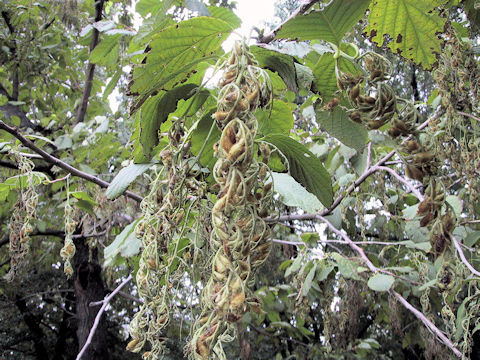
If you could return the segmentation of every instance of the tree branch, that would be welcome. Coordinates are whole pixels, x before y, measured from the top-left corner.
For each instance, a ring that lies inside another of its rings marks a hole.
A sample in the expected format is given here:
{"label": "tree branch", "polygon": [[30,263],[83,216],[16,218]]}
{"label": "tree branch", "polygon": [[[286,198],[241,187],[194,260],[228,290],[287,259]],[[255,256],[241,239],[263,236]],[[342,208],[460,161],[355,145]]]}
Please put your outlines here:
{"label": "tree branch", "polygon": [[83,355],[90,344],[92,340],[96,330],[98,326],[102,315],[106,307],[113,297],[132,279],[132,275],[129,275],[112,293],[104,298],[103,303],[95,318],[94,323],[91,329],[87,339],[84,345],[81,350],[77,355],[76,360],[80,360]]}
{"label": "tree branch", "polygon": [[[439,329],[423,314],[398,293],[392,289],[388,290],[393,296],[397,298],[404,307],[415,315],[427,328],[430,331],[434,334],[449,348],[460,358],[462,358],[462,353],[457,349],[446,335]],[[355,252],[360,255],[360,256],[369,269],[374,273],[383,272],[382,270],[376,267],[366,255],[362,249],[351,240],[345,232],[337,229],[327,220],[319,215],[319,219],[326,223],[329,229],[344,239]]]}
{"label": "tree branch", "polygon": [[291,20],[297,16],[302,15],[308,11],[313,5],[319,2],[319,0],[303,0],[303,1],[299,7],[283,22],[267,35],[259,36],[257,43],[266,44],[272,42],[275,38],[277,34],[281,29],[285,23]]}
{"label": "tree branch", "polygon": [[458,114],[471,118],[477,121],[480,121],[480,118],[477,117],[471,114],[460,111],[457,111]]}
{"label": "tree branch", "polygon": [[[16,137],[24,145],[38,154],[46,161],[61,168],[74,176],[82,178],[91,182],[98,185],[103,188],[108,188],[109,183],[94,176],[81,171],[77,169],[55,157],[51,155],[42,149],[36,146],[33,142],[26,138],[18,131],[16,127],[11,127],[6,124],[2,121],[0,121],[0,130],[4,130]],[[143,199],[142,197],[130,191],[126,191],[124,195],[140,203]]]}
{"label": "tree branch", "polygon": [[475,269],[468,261],[466,258],[462,248],[461,248],[460,244],[456,238],[451,234],[449,234],[452,240],[457,251],[462,262],[474,275],[479,276],[480,276],[480,272]]}
{"label": "tree branch", "polygon": [[[85,86],[79,108],[77,114],[76,118],[75,123],[79,123],[84,121],[84,120],[88,105],[88,101],[90,96],[93,83],[93,79],[95,70],[95,64],[89,62],[87,69],[86,75]],[[96,9],[95,22],[99,22],[102,18],[103,6],[105,0],[97,0],[95,3],[95,11]],[[90,46],[90,54],[97,45],[99,41],[99,31],[94,27]]]}

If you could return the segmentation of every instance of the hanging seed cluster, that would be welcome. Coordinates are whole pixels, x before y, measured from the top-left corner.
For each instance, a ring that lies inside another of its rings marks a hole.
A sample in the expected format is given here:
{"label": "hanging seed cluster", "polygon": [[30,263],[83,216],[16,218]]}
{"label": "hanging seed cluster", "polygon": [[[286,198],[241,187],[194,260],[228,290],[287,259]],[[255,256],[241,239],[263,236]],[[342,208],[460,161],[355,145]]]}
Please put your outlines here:
{"label": "hanging seed cluster", "polygon": [[[401,141],[403,154],[402,158],[405,163],[405,173],[407,177],[421,182],[428,186],[426,190],[426,198],[419,206],[418,215],[422,216],[420,226],[430,226],[430,239],[436,255],[439,256],[445,249],[449,241],[449,232],[453,231],[456,221],[453,211],[445,205],[445,188],[440,182],[436,183],[435,178],[438,174],[438,163],[436,145],[431,141],[421,141],[421,133],[416,130],[419,120],[419,113],[411,102],[398,98],[390,85],[386,83],[391,75],[391,64],[383,57],[374,53],[367,53],[358,59],[364,73],[356,76],[348,73],[342,73],[338,78],[338,87],[345,91],[353,107],[349,114],[350,118],[354,121],[365,124],[369,129],[378,129],[389,122],[391,125],[387,132],[390,137]],[[370,92],[375,95],[362,94],[362,85],[365,80],[371,88]],[[442,207],[447,209],[445,215],[441,214]]]}
{"label": "hanging seed cluster", "polygon": [[[480,181],[478,169],[480,168],[480,123],[463,114],[468,114],[478,117],[480,113],[480,82],[478,78],[480,67],[470,44],[463,42],[455,32],[452,26],[448,23],[446,35],[447,39],[443,49],[438,68],[433,74],[442,100],[441,104],[446,111],[447,121],[438,120],[433,126],[433,131],[437,132],[439,150],[450,160],[458,178],[462,181],[462,186],[474,189],[480,188]],[[479,191],[469,191],[466,204],[472,209],[474,204],[480,200]]]}
{"label": "hanging seed cluster", "polygon": [[220,342],[233,340],[229,334],[232,328],[231,324],[239,321],[247,311],[261,312],[259,300],[253,296],[248,285],[253,280],[252,271],[265,261],[271,249],[270,232],[269,226],[260,217],[266,215],[272,196],[272,182],[268,183],[269,169],[267,164],[270,152],[267,146],[261,146],[255,151],[254,141],[258,124],[253,114],[258,107],[267,105],[271,97],[271,87],[268,76],[263,69],[259,68],[252,55],[244,43],[237,42],[229,58],[223,66],[224,74],[221,80],[217,104],[217,111],[214,116],[218,126],[222,131],[221,137],[215,148],[217,159],[214,169],[214,177],[220,188],[216,201],[212,209],[212,225],[213,229],[210,242],[215,255],[213,260],[211,276],[206,285],[202,297],[203,312],[196,324],[190,347],[191,357],[197,359],[225,358]]}
{"label": "hanging seed cluster", "polygon": [[[351,103],[354,109],[348,114],[352,120],[360,123],[364,123],[370,129],[377,129],[391,120],[396,111],[396,96],[391,86],[386,81],[390,78],[391,72],[391,67],[388,61],[382,57],[374,53],[367,53],[362,57],[365,69],[364,73],[356,76],[348,73],[341,73],[337,80],[338,87],[346,92]],[[366,94],[362,94],[362,84],[366,79],[373,88],[372,95]]]}
{"label": "hanging seed cluster", "polygon": [[[71,260],[72,260],[76,250],[75,245],[73,241],[72,236],[75,230],[77,224],[73,217],[73,208],[70,203],[68,196],[67,199],[64,210],[65,228],[65,238],[64,245],[60,252],[61,257],[64,262],[64,272],[69,279],[73,274],[73,268],[71,264]],[[68,186],[67,191],[68,193]]]}
{"label": "hanging seed cluster", "polygon": [[9,226],[10,232],[9,238],[10,264],[10,269],[4,278],[9,282],[13,280],[17,272],[21,266],[29,252],[30,246],[30,234],[33,230],[31,222],[35,215],[35,211],[38,199],[38,195],[35,190],[33,171],[34,165],[32,161],[15,151],[14,155],[18,163],[18,167],[21,175],[20,179],[25,179],[26,183],[25,188],[20,191],[19,197],[14,207]]}
{"label": "hanging seed cluster", "polygon": [[169,132],[169,146],[160,154],[164,167],[151,184],[151,191],[141,203],[143,217],[136,227],[136,235],[142,239],[143,249],[140,259],[136,280],[139,295],[144,301],[140,309],[135,315],[130,324],[130,334],[132,338],[126,348],[133,352],[140,352],[146,343],[150,343],[150,350],[144,353],[143,358],[150,360],[157,359],[164,349],[166,339],[164,330],[172,315],[174,301],[171,289],[181,282],[189,264],[179,257],[187,251],[179,248],[179,242],[185,229],[189,212],[196,206],[198,198],[202,197],[203,186],[196,178],[198,174],[190,169],[188,154],[189,144],[181,144],[184,133],[182,122],[175,122]]}

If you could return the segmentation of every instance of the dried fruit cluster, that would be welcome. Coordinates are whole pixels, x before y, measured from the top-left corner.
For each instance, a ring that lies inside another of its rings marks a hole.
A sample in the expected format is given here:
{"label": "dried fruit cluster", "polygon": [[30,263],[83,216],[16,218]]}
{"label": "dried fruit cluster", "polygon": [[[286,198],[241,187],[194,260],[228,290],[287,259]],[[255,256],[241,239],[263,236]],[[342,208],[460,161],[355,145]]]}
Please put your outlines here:
{"label": "dried fruit cluster", "polygon": [[[230,333],[232,323],[238,322],[247,311],[261,312],[259,300],[253,296],[249,288],[249,283],[253,280],[252,271],[266,260],[271,247],[269,226],[260,217],[266,214],[272,195],[272,184],[269,180],[269,169],[267,165],[269,154],[268,146],[260,146],[255,150],[254,140],[258,124],[253,114],[258,107],[266,105],[270,101],[271,91],[268,75],[259,67],[245,44],[237,41],[231,55],[223,67],[224,73],[220,86],[217,104],[217,111],[214,116],[218,126],[222,131],[221,137],[215,148],[217,159],[214,169],[214,177],[220,188],[216,201],[212,209],[212,223],[211,246],[215,254],[212,266],[212,274],[205,287],[202,297],[203,312],[196,324],[191,343],[191,357],[198,359],[225,358],[220,342],[232,340]],[[263,161],[257,161],[256,152]]]}
{"label": "dried fruit cluster", "polygon": [[187,263],[178,258],[186,249],[179,249],[179,243],[186,226],[185,220],[190,212],[197,204],[203,190],[203,186],[196,178],[198,174],[192,170],[189,164],[188,152],[189,146],[180,142],[184,139],[183,125],[180,121],[173,124],[169,134],[169,145],[160,154],[163,164],[163,168],[151,185],[151,191],[141,204],[143,215],[135,230],[138,237],[142,239],[143,248],[136,277],[137,287],[139,295],[144,301],[140,309],[135,315],[130,325],[130,334],[132,339],[127,346],[128,351],[140,352],[148,340],[151,349],[143,354],[144,359],[158,359],[164,348],[164,344],[167,339],[163,331],[170,320],[173,302],[171,288],[181,282],[186,270]]}
{"label": "dried fruit cluster", "polygon": [[14,278],[30,250],[30,234],[33,230],[31,222],[35,215],[35,211],[38,199],[38,195],[35,190],[33,171],[34,165],[32,161],[15,151],[13,153],[18,163],[20,174],[25,176],[20,177],[18,181],[25,182],[25,184],[20,184],[22,189],[19,194],[19,197],[14,207],[9,226],[10,230],[9,240],[10,262],[10,269],[4,278],[8,281],[13,281]]}

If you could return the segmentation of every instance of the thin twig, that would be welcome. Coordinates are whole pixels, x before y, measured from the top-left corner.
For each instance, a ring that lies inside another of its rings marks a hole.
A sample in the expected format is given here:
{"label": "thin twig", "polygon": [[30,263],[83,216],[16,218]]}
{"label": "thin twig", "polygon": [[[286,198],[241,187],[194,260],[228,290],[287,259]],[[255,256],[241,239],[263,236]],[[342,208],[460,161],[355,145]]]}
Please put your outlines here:
{"label": "thin twig", "polygon": [[480,272],[475,269],[468,261],[466,258],[462,248],[461,248],[460,244],[456,238],[451,234],[450,233],[450,238],[451,238],[458,253],[462,262],[474,275],[479,276],[480,276]]}
{"label": "thin twig", "polygon": [[[77,169],[57,158],[48,153],[42,149],[38,147],[31,141],[25,137],[20,133],[16,127],[12,127],[0,120],[0,129],[6,131],[14,136],[19,139],[21,143],[41,156],[47,162],[57,166],[70,173],[74,176],[80,177],[98,185],[103,188],[107,188],[111,184],[97,177],[81,171]],[[126,191],[124,195],[140,203],[143,199],[142,197],[130,191]]]}
{"label": "thin twig", "polygon": [[398,299],[403,306],[417,317],[428,329],[430,331],[436,335],[444,344],[454,352],[457,357],[462,358],[463,356],[461,352],[457,349],[446,335],[439,329],[422,313],[413,306],[404,298],[400,294],[393,290],[388,291]]}
{"label": "thin twig", "polygon": [[[435,334],[438,338],[460,358],[462,358],[462,353],[457,349],[446,335],[421,312],[412,305],[398,293],[390,288],[389,293],[396,297],[405,308],[411,312],[426,326],[428,330]],[[345,232],[337,229],[327,220],[319,215],[320,219],[327,224],[331,231],[332,231],[344,239],[355,252],[359,255],[370,270],[375,273],[384,272],[383,270],[376,267],[366,255],[362,249],[351,240]]]}
{"label": "thin twig", "polygon": [[123,287],[132,279],[132,275],[130,274],[113,292],[104,298],[103,303],[95,318],[94,323],[90,331],[87,339],[81,350],[77,355],[76,360],[80,360],[83,355],[90,344],[92,340],[101,318],[104,312],[106,307],[110,301],[121,289]]}
{"label": "thin twig", "polygon": [[[76,118],[75,123],[83,122],[87,110],[89,97],[90,97],[95,69],[95,63],[89,62],[86,73],[85,87],[83,92],[81,101],[78,110]],[[96,13],[95,18],[95,22],[99,22],[102,18],[103,6],[105,0],[97,0],[95,3],[95,9]],[[91,53],[97,45],[99,41],[99,31],[94,27],[92,34],[92,37],[89,49]]]}
{"label": "thin twig", "polygon": [[398,180],[408,187],[409,190],[421,201],[425,200],[424,199],[423,195],[408,181],[404,178],[399,175],[396,171],[388,167],[384,166],[377,166],[377,170],[382,170],[387,172],[393,176]]}
{"label": "thin twig", "polygon": [[466,113],[461,111],[457,111],[458,114],[471,118],[477,121],[480,121],[480,118],[477,117],[471,114]]}

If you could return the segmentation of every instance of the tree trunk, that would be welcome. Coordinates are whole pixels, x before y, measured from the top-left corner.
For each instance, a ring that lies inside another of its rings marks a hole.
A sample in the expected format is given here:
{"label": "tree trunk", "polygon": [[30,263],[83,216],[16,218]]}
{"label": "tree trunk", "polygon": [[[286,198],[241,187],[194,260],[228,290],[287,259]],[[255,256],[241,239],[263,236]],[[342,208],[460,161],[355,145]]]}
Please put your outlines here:
{"label": "tree trunk", "polygon": [[[90,307],[89,304],[92,302],[103,300],[104,296],[104,286],[101,274],[101,267],[98,262],[97,249],[88,247],[84,238],[75,239],[76,252],[74,258],[75,273],[74,284],[76,299],[76,312],[78,324],[77,334],[79,350],[84,346],[94,322],[94,320],[101,306]],[[92,339],[82,359],[95,360],[106,360],[110,359],[107,340],[107,327],[105,321],[105,316],[103,315]]]}

